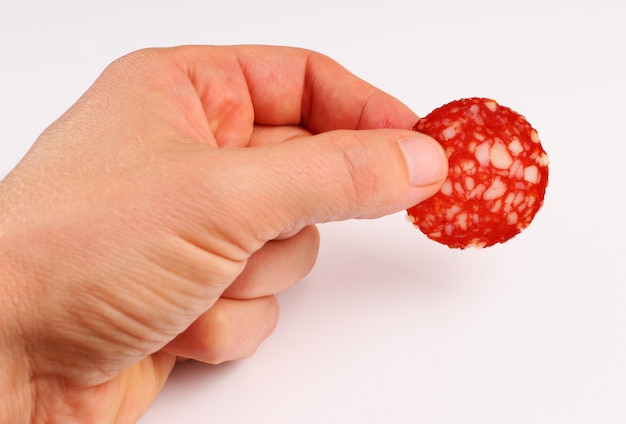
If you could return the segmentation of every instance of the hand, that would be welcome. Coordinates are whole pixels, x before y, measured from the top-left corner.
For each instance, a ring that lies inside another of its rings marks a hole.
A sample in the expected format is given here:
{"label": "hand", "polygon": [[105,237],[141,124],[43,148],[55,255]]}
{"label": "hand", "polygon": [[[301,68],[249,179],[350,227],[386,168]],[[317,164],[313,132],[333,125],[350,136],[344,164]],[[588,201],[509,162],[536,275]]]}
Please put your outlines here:
{"label": "hand", "polygon": [[436,141],[409,130],[418,118],[405,105],[354,76],[327,57],[305,50],[268,47],[199,47],[141,50],[115,61],[68,111],[45,131],[17,167],[0,184],[0,393],[12,393],[0,399],[0,422],[135,422],[153,401],[179,357],[214,363],[248,357],[272,331],[277,321],[278,307],[274,294],[293,285],[310,271],[317,256],[318,234],[314,224],[334,220],[377,217],[404,209],[437,192],[447,171],[445,156]]}

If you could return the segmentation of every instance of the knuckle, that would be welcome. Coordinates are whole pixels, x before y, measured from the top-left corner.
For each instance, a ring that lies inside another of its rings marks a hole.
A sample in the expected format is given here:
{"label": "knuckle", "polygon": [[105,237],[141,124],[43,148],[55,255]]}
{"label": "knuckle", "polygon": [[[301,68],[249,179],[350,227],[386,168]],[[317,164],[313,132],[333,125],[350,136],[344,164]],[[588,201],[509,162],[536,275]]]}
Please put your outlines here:
{"label": "knuckle", "polygon": [[215,307],[209,311],[205,317],[206,326],[204,329],[205,334],[201,338],[202,345],[200,350],[202,353],[202,362],[215,365],[230,360],[230,354],[233,342],[231,337],[232,329],[232,315],[228,309],[229,308]]}
{"label": "knuckle", "polygon": [[[246,309],[247,313],[257,318],[251,321],[242,315],[242,309],[238,313],[227,307],[219,307],[211,311],[209,319],[210,325],[207,326],[202,349],[203,353],[202,361],[211,364],[218,364],[229,361],[244,359],[253,355],[262,341],[272,333],[276,326],[279,315],[279,305],[275,296],[271,295],[251,300],[254,303],[251,310]],[[227,303],[240,301],[234,300]]]}
{"label": "knuckle", "polygon": [[380,182],[379,177],[374,167],[371,166],[371,162],[362,145],[362,141],[353,131],[341,131],[336,136],[331,139],[331,141],[340,156],[340,162],[345,173],[348,184],[343,185],[344,190],[344,194],[356,208],[361,208],[370,204],[375,198]]}

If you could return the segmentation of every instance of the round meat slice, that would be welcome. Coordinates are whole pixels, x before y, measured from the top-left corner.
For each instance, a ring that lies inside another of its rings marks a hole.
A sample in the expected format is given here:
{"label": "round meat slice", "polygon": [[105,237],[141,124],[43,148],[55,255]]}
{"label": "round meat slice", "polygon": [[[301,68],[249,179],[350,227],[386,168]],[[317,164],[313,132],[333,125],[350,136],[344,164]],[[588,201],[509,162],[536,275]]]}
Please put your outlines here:
{"label": "round meat slice", "polygon": [[430,238],[452,248],[485,247],[504,242],[513,237],[528,226],[542,205],[548,181],[548,156],[542,147],[537,133],[523,116],[486,98],[469,98],[455,101],[438,108],[416,123],[414,130],[430,135],[443,145],[449,161],[449,174],[439,193],[408,210],[409,220]]}

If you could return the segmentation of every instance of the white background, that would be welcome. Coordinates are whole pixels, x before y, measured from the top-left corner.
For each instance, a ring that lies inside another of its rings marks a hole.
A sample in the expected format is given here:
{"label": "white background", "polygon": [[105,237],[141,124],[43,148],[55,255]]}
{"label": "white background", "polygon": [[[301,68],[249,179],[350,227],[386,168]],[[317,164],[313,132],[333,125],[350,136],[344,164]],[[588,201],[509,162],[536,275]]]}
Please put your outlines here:
{"label": "white background", "polygon": [[249,360],[213,367],[189,362],[179,367],[141,423],[431,423],[626,423],[626,273],[624,269],[626,230],[624,145],[626,141],[626,1],[532,0],[514,2],[481,0],[279,1],[230,0],[72,1],[0,0],[0,175],[8,173],[44,128],[68,108],[111,60],[140,47],[186,44],[287,44],[315,49],[328,54],[360,76],[396,96],[422,115],[450,100],[470,96],[491,97],[525,115],[536,128],[552,161],[546,203],[529,229],[508,243],[481,251],[454,251],[430,241],[405,221],[403,213],[372,221],[352,221],[322,225],[322,248],[316,269],[298,286],[281,295],[281,320],[275,333]]}

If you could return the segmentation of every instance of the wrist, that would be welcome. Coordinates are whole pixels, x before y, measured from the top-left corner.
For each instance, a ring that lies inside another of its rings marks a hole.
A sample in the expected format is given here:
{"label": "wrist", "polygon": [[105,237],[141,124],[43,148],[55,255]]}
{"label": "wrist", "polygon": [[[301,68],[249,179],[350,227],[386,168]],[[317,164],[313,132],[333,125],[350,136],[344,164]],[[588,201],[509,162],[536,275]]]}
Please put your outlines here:
{"label": "wrist", "polygon": [[0,346],[0,392],[5,395],[0,397],[0,422],[5,423],[30,423],[33,401],[29,373],[29,368],[26,360],[17,356],[11,347],[7,347],[3,342]]}
{"label": "wrist", "polygon": [[3,332],[0,336],[4,339],[0,343],[0,393],[4,394],[0,398],[0,422],[5,423],[30,423],[33,402],[29,363],[24,355],[20,353],[18,349],[11,345],[12,338],[5,338]]}
{"label": "wrist", "polygon": [[0,393],[6,395],[0,397],[0,423],[30,423],[33,398],[30,375],[31,371],[29,359],[26,349],[18,315],[18,302],[15,282],[7,268],[6,255],[2,255],[2,246],[0,246]]}

